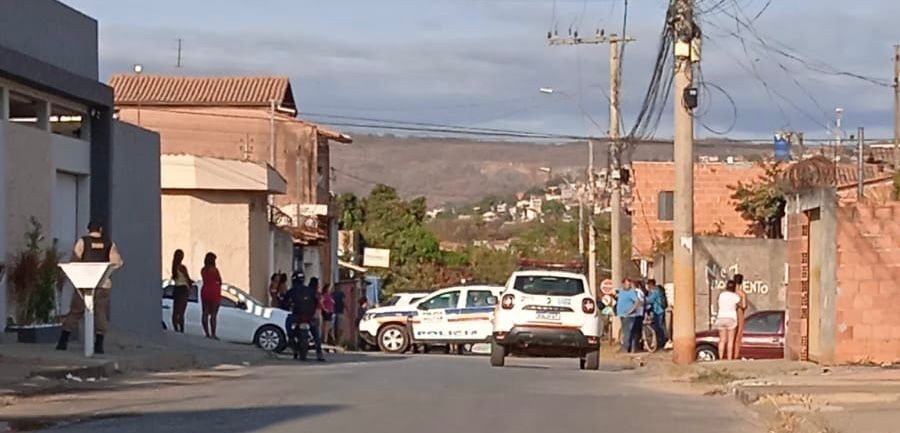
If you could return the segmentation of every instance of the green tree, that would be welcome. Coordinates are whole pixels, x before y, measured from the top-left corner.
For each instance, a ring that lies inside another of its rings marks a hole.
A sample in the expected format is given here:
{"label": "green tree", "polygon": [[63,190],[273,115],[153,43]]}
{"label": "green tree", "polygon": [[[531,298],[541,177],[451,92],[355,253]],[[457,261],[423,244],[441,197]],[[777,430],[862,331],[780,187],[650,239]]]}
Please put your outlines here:
{"label": "green tree", "polygon": [[349,192],[340,194],[336,199],[339,210],[339,226],[341,230],[359,230],[365,219],[364,210],[361,202],[355,194]]}
{"label": "green tree", "polygon": [[764,173],[754,181],[745,183],[740,181],[735,185],[728,186],[732,191],[731,197],[735,204],[735,208],[749,224],[746,233],[757,237],[776,238],[781,237],[781,220],[785,214],[785,200],[784,191],[778,181],[779,176],[783,170],[781,162],[765,162],[760,164],[764,169]]}
{"label": "green tree", "polygon": [[543,201],[541,208],[542,213],[549,218],[554,219],[559,219],[563,217],[567,212],[566,206],[559,201]]}
{"label": "green tree", "polygon": [[511,274],[516,270],[517,258],[512,252],[482,247],[474,247],[470,249],[468,254],[470,258],[469,267],[471,270],[472,278],[476,281],[489,284],[504,284]]}

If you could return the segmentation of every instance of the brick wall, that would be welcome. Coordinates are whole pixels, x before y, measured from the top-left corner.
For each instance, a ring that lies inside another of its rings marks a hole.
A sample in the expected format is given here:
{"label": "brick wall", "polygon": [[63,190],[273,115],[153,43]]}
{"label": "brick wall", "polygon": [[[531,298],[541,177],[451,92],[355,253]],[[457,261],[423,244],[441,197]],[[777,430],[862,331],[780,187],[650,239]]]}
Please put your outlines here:
{"label": "brick wall", "polygon": [[795,360],[806,360],[807,312],[803,304],[804,293],[809,293],[803,284],[808,281],[808,276],[804,271],[805,266],[808,265],[808,226],[809,222],[806,213],[795,213],[787,215],[787,256],[788,266],[787,314],[786,357]]}
{"label": "brick wall", "polygon": [[839,363],[873,362],[878,363],[900,361],[900,202],[885,204],[857,204],[840,207],[838,213],[838,265],[837,269],[838,293],[836,304],[836,329],[835,361]]}
{"label": "brick wall", "polygon": [[[709,233],[719,231],[726,235],[744,236],[748,224],[735,209],[728,186],[735,185],[740,181],[746,182],[754,180],[765,173],[762,168],[754,164],[694,163],[694,224],[696,233]],[[634,175],[632,211],[632,257],[652,259],[654,243],[664,240],[666,233],[672,231],[672,221],[659,221],[658,216],[658,199],[660,191],[673,191],[675,179],[674,165],[670,162],[633,162]]]}

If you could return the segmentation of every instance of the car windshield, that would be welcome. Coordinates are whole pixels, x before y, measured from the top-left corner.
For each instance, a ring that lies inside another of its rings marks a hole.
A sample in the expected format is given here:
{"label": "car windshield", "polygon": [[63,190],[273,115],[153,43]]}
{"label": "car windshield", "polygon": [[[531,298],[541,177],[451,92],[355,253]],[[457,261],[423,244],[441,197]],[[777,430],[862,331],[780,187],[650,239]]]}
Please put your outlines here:
{"label": "car windshield", "polygon": [[243,290],[227,284],[223,284],[223,291],[227,291],[236,297],[241,301],[265,307],[267,304],[262,302]]}
{"label": "car windshield", "polygon": [[584,286],[580,278],[553,277],[551,276],[519,276],[515,278],[514,289],[523,293],[531,295],[558,296],[576,296],[584,293]]}
{"label": "car windshield", "polygon": [[400,296],[396,295],[394,295],[379,305],[382,306],[392,306],[396,305],[399,301],[400,300]]}

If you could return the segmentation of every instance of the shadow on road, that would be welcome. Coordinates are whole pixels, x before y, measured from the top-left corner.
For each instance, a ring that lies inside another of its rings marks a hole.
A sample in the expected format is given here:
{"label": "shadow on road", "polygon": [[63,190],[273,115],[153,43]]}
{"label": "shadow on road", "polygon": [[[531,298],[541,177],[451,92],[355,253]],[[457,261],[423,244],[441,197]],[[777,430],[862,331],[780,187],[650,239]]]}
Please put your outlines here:
{"label": "shadow on road", "polygon": [[23,432],[50,429],[54,432],[85,433],[151,432],[184,433],[206,432],[229,433],[249,433],[272,427],[279,424],[287,424],[304,418],[317,416],[341,410],[346,407],[337,405],[293,405],[287,406],[247,407],[228,409],[194,410],[145,413],[126,412],[78,417],[57,417],[24,418],[0,420],[0,432]]}
{"label": "shadow on road", "polygon": [[277,360],[281,363],[296,363],[302,365],[325,365],[346,364],[363,363],[386,362],[396,362],[406,360],[408,356],[398,355],[372,354],[355,352],[351,353],[325,354],[326,362],[316,362],[314,353],[310,352],[308,359],[305,361],[294,360],[290,351],[286,351],[278,356]]}

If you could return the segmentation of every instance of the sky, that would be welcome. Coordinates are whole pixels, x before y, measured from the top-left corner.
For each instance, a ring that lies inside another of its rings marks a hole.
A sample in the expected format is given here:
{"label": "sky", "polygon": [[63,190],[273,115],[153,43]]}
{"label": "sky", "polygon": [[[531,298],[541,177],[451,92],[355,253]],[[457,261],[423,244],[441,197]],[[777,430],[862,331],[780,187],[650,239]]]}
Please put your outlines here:
{"label": "sky", "polygon": [[[609,47],[604,45],[547,46],[547,32],[593,34],[598,29],[621,34],[625,0],[275,0],[254,1],[242,0],[62,0],[69,5],[99,20],[102,80],[114,73],[130,72],[138,62],[147,74],[212,75],[289,75],[301,117],[325,123],[339,121],[324,114],[580,135],[605,135],[608,122]],[[780,129],[799,131],[812,139],[834,136],[835,107],[842,107],[845,137],[865,126],[867,138],[890,137],[893,130],[893,45],[900,42],[900,0],[697,0],[700,10],[721,3],[725,8],[701,15],[703,42],[701,107],[697,111],[696,136],[767,139]],[[638,40],[626,46],[621,96],[625,130],[631,129],[648,85],[665,16],[666,0],[629,0],[627,33]],[[656,134],[671,138],[671,110],[666,110]],[[881,85],[837,73],[847,72],[877,79]],[[551,87],[572,96],[541,94],[541,87]],[[182,68],[176,68],[178,39],[182,39]],[[734,15],[753,25],[753,32],[735,22]]]}

